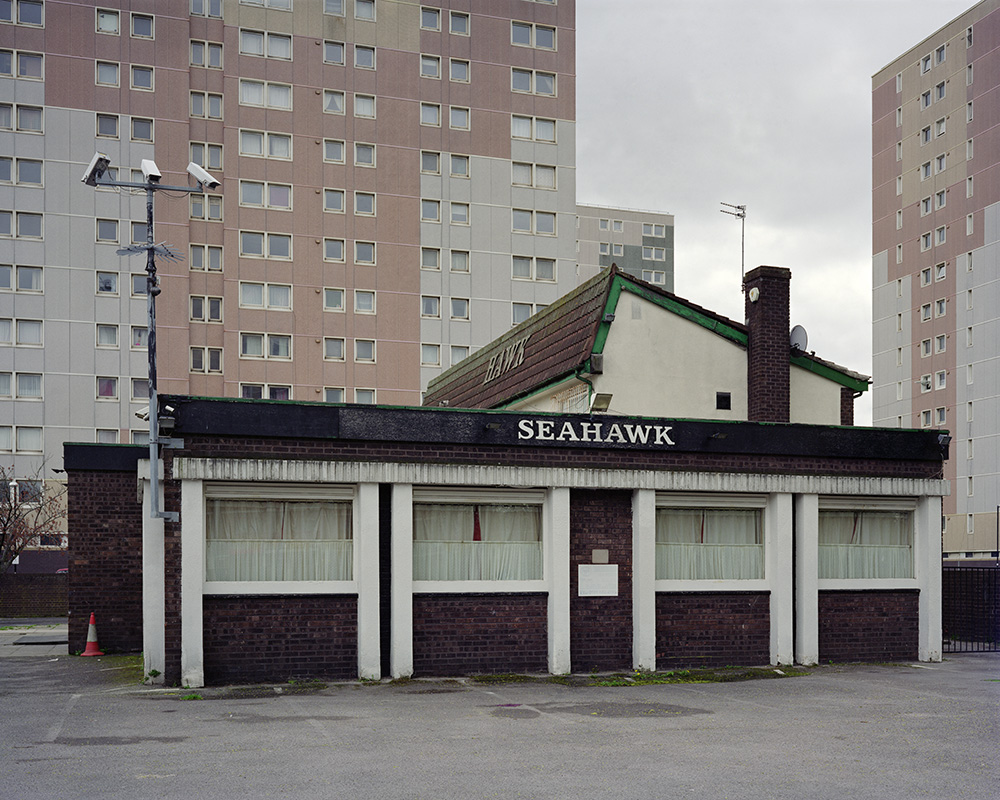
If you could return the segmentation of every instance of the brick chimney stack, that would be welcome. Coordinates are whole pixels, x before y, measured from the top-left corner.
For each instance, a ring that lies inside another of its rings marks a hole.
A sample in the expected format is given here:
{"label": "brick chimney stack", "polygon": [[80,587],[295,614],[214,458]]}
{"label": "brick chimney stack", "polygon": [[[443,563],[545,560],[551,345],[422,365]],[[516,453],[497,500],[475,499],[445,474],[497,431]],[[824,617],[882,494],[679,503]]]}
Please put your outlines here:
{"label": "brick chimney stack", "polygon": [[781,267],[760,266],[744,275],[746,321],[748,332],[748,363],[747,367],[748,417],[749,421],[776,422],[789,422],[790,416],[790,270]]}

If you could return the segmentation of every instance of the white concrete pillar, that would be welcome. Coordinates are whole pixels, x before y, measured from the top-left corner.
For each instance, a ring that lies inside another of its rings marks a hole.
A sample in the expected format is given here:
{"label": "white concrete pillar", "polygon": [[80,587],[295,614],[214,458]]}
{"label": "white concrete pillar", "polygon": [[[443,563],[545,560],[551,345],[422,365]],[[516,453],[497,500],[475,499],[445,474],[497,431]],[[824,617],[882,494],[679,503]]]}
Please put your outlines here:
{"label": "white concrete pillar", "polygon": [[651,671],[656,670],[656,610],[655,575],[655,490],[634,490],[633,495],[632,520],[632,576],[633,634],[633,669]]}
{"label": "white concrete pillar", "polygon": [[[142,483],[142,599],[143,643],[143,674],[147,684],[163,684],[166,665],[165,644],[165,574],[164,551],[164,519],[150,517],[151,503],[151,483],[148,477],[149,460],[139,462],[139,474],[146,473]],[[154,677],[150,677],[150,672],[159,673]],[[160,505],[162,509],[162,491]]]}
{"label": "white concrete pillar", "polygon": [[770,590],[770,647],[772,664],[792,664],[794,660],[793,643],[794,639],[793,622],[793,534],[792,495],[783,493],[769,495],[765,511],[765,574]]}
{"label": "white concrete pillar", "polygon": [[358,589],[358,620],[357,633],[359,677],[366,679],[379,679],[381,675],[380,640],[380,583],[379,560],[379,485],[375,483],[363,483],[358,485],[358,491],[353,533],[356,542],[354,571]]}
{"label": "white concrete pillar", "polygon": [[392,490],[391,510],[392,516],[392,540],[391,547],[392,567],[390,668],[392,679],[413,676],[413,593],[412,588],[413,580],[412,555],[413,551],[412,508],[412,484],[394,484]]}
{"label": "white concrete pillar", "polygon": [[805,665],[816,665],[819,659],[818,592],[818,494],[796,495],[794,502],[795,548],[795,633],[794,642],[795,662]]}
{"label": "white concrete pillar", "polygon": [[548,598],[548,672],[555,674],[568,674],[571,670],[570,633],[570,490],[565,487],[554,487],[547,490],[543,528],[544,569],[549,589]]}
{"label": "white concrete pillar", "polygon": [[938,662],[942,660],[942,619],[941,606],[942,584],[941,527],[942,498],[935,496],[926,496],[919,499],[914,516],[914,573],[919,589],[919,615],[918,660]]}
{"label": "white concrete pillar", "polygon": [[182,527],[181,544],[181,680],[182,686],[194,688],[204,686],[203,596],[205,571],[205,506],[202,482],[197,480],[183,480],[181,484],[181,502],[180,523]]}

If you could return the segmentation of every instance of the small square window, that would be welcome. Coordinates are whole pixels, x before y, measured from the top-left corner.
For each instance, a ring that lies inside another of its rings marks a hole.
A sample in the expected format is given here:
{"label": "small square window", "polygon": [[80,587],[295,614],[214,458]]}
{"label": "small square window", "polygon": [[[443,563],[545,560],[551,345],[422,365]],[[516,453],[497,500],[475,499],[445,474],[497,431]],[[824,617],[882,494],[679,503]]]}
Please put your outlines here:
{"label": "small square window", "polygon": [[344,63],[344,56],[345,46],[343,42],[328,41],[324,41],[323,48],[323,59],[325,63],[343,65]]}
{"label": "small square window", "polygon": [[470,270],[470,252],[454,250],[451,252],[450,267],[451,271],[468,273]]}
{"label": "small square window", "polygon": [[374,314],[376,310],[376,296],[374,291],[368,290],[356,290],[354,291],[355,309],[355,313],[370,314]]}
{"label": "small square window", "polygon": [[323,342],[324,348],[324,360],[345,361],[345,339],[336,337],[326,337]]}
{"label": "small square window", "polygon": [[420,27],[427,30],[431,30],[440,31],[440,10],[435,8],[421,8]]}
{"label": "small square window", "polygon": [[96,135],[100,137],[114,138],[118,138],[118,127],[119,119],[117,115],[105,114],[97,114],[96,119]]}
{"label": "small square window", "polygon": [[450,59],[449,76],[452,82],[463,82],[468,83],[470,80],[470,62],[466,60],[456,59]]}
{"label": "small square window", "polygon": [[450,12],[450,33],[458,35],[469,35],[470,29],[470,19],[468,14],[459,12]]}
{"label": "small square window", "polygon": [[374,363],[376,359],[375,353],[376,347],[375,340],[355,339],[355,353],[354,360],[357,362]]}
{"label": "small square window", "polygon": [[470,129],[471,119],[470,109],[462,107],[450,106],[449,126],[454,129],[466,130]]}
{"label": "small square window", "polygon": [[345,242],[341,239],[336,239],[328,238],[324,240],[324,260],[329,261],[341,262],[345,260]]}
{"label": "small square window", "polygon": [[422,151],[420,155],[421,159],[421,172],[436,174],[440,174],[440,154],[436,152]]}
{"label": "small square window", "polygon": [[467,320],[470,318],[469,309],[469,300],[464,298],[451,298],[451,318],[459,320]]}
{"label": "small square window", "polygon": [[716,392],[716,410],[732,410],[732,398],[730,392]]}
{"label": "small square window", "polygon": [[450,364],[453,366],[468,357],[469,353],[469,346],[460,346],[452,345],[450,349]]}
{"label": "small square window", "polygon": [[150,39],[154,38],[154,19],[151,15],[131,13],[131,36],[138,38],[145,38]]}
{"label": "small square window", "polygon": [[132,132],[131,137],[133,141],[153,142],[153,119],[134,117],[132,119]]}
{"label": "small square window", "polygon": [[376,65],[376,52],[374,47],[359,45],[355,45],[354,51],[355,55],[355,67],[365,69],[375,69]]}
{"label": "small square window", "polygon": [[440,201],[424,199],[421,202],[421,220],[429,222],[440,222]]}
{"label": "small square window", "polygon": [[355,94],[354,99],[354,117],[372,118],[376,118],[376,97],[368,95]]}
{"label": "small square window", "polygon": [[373,144],[355,143],[355,165],[359,166],[374,167],[376,163],[376,146]]}
{"label": "small square window", "polygon": [[440,78],[440,56],[422,55],[420,58],[420,76],[423,77],[436,79]]}
{"label": "small square window", "polygon": [[421,316],[431,318],[440,318],[440,298],[432,296],[421,296]]}
{"label": "small square window", "polygon": [[428,126],[440,126],[441,122],[440,118],[441,112],[440,106],[436,104],[426,103],[421,103],[420,108],[420,124]]}
{"label": "small square window", "polygon": [[[118,11],[102,9],[96,9],[96,31],[103,34],[118,35],[120,32],[120,20]],[[6,3],[9,7],[10,2]]]}
{"label": "small square window", "polygon": [[426,366],[440,366],[440,345],[436,344],[421,344],[421,365]]}
{"label": "small square window", "polygon": [[324,288],[324,310],[329,311],[345,311],[344,301],[345,290],[337,288]]}
{"label": "small square window", "polygon": [[99,219],[96,220],[96,241],[116,244],[119,242],[118,231],[118,221],[110,219]]}
{"label": "small square window", "polygon": [[119,64],[114,62],[96,61],[96,83],[100,85],[117,87],[119,84]]}
{"label": "small square window", "polygon": [[345,157],[345,142],[340,140],[332,140],[328,139],[324,141],[324,160],[329,162],[338,163],[344,163]]}
{"label": "small square window", "polygon": [[421,261],[420,265],[422,269],[440,270],[440,250],[436,248],[421,248]]}
{"label": "small square window", "polygon": [[375,21],[376,15],[375,0],[355,0],[355,19]]}
{"label": "small square window", "polygon": [[153,91],[154,87],[154,73],[152,67],[138,66],[133,65],[131,69],[131,88],[139,90]]}

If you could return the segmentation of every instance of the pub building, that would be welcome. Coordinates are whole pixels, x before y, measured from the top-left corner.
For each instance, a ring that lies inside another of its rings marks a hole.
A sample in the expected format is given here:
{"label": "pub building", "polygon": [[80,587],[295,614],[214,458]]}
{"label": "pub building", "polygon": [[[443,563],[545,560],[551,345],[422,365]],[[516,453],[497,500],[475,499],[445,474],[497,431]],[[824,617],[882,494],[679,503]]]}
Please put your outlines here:
{"label": "pub building", "polygon": [[177,519],[151,518],[148,449],[116,445],[66,444],[70,524],[70,650],[83,648],[90,611],[98,614],[102,648],[143,651],[150,680],[189,686],[308,677],[335,679],[510,673],[549,673],[831,661],[941,660],[940,520],[948,437],[941,431],[853,427],[853,402],[868,378],[807,353],[801,335],[789,339],[789,270],[760,266],[745,276],[747,323],[737,323],[611,268],[431,381],[422,408],[164,396],[161,415],[171,430],[159,464],[161,506]]}

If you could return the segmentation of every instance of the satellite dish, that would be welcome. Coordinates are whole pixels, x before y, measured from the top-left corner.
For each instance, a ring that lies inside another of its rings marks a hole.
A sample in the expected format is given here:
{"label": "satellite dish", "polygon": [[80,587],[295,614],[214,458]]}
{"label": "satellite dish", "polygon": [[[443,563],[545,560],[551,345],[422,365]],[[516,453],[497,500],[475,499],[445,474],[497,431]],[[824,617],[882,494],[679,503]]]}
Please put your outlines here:
{"label": "satellite dish", "polygon": [[808,345],[808,338],[807,333],[804,327],[800,325],[796,325],[791,329],[790,336],[790,345],[792,349],[801,352],[805,352]]}

